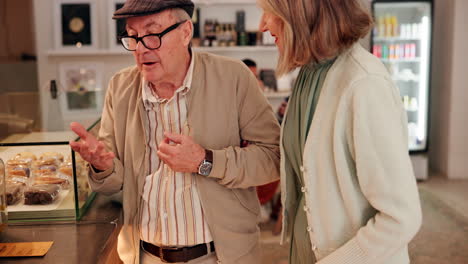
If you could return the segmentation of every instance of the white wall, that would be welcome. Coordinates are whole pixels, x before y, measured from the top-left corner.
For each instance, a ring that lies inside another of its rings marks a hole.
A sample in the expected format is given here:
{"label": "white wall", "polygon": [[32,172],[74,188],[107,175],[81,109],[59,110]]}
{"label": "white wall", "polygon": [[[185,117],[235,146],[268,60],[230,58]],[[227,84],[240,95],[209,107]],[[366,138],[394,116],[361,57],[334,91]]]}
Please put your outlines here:
{"label": "white wall", "polygon": [[[59,108],[54,105],[54,101],[50,99],[50,94],[47,89],[49,83],[51,79],[59,80],[59,64],[66,62],[78,62],[103,63],[103,77],[101,85],[105,89],[111,76],[118,70],[127,66],[132,65],[134,59],[129,55],[105,55],[69,56],[51,55],[48,53],[54,49],[54,23],[58,23],[54,19],[54,5],[55,1],[49,0],[34,0],[34,15],[36,43],[36,49],[38,61],[38,80],[41,97],[41,107],[43,126],[45,130],[61,130],[68,128],[68,124],[72,121],[77,121],[82,122],[86,125],[90,124],[100,116],[100,112],[86,116],[80,115],[71,115],[63,117],[57,110]],[[106,49],[108,45],[108,15],[107,1],[96,1],[98,12],[98,37],[99,49]]]}
{"label": "white wall", "polygon": [[[108,6],[109,1],[94,1],[97,3],[98,21],[98,51],[92,54],[78,56],[70,54],[50,54],[54,49],[54,23],[58,23],[54,20],[54,0],[34,0],[34,14],[36,45],[38,60],[38,76],[41,93],[41,100],[43,125],[45,130],[61,130],[66,129],[71,121],[78,121],[86,124],[90,124],[100,116],[100,112],[86,115],[80,114],[72,115],[74,114],[63,115],[59,113],[58,107],[54,106],[55,100],[50,100],[50,95],[47,90],[48,84],[52,79],[59,80],[59,64],[67,62],[78,63],[82,62],[93,63],[103,63],[103,77],[101,86],[105,89],[109,80],[114,73],[123,68],[134,64],[133,58],[130,53],[125,54],[111,53],[103,53],[108,50],[109,26],[111,10]],[[246,10],[246,30],[257,30],[261,14],[259,9],[256,5],[254,0],[246,4],[235,4],[221,5],[217,4],[209,5],[200,5],[201,9],[201,13],[200,17],[203,22],[205,18],[216,18],[221,22],[235,22],[235,12],[238,10]],[[275,49],[271,50],[254,50],[238,52],[226,51],[216,52],[219,54],[240,59],[249,58],[256,60],[259,68],[275,68],[277,57],[277,53]]]}
{"label": "white wall", "polygon": [[468,96],[468,57],[467,53],[468,45],[468,1],[464,0],[455,0],[454,30],[453,37],[454,37],[453,50],[454,54],[452,62],[452,76],[451,74],[452,86],[450,115],[449,154],[449,167],[448,176],[452,178],[468,178],[468,108],[467,104]]}
{"label": "white wall", "polygon": [[466,15],[468,11],[468,0],[435,0],[435,34],[433,54],[433,70],[432,105],[430,158],[432,169],[442,173],[449,178],[468,178],[468,109],[467,105],[468,93],[468,55],[467,51],[468,43],[468,19]]}
{"label": "white wall", "polygon": [[429,146],[430,165],[432,170],[446,173],[448,172],[449,136],[450,119],[449,116],[450,103],[452,92],[452,83],[451,79],[453,51],[453,38],[454,22],[453,18],[454,12],[454,0],[439,0],[434,2],[434,32],[433,36],[432,65],[431,109],[430,137]]}

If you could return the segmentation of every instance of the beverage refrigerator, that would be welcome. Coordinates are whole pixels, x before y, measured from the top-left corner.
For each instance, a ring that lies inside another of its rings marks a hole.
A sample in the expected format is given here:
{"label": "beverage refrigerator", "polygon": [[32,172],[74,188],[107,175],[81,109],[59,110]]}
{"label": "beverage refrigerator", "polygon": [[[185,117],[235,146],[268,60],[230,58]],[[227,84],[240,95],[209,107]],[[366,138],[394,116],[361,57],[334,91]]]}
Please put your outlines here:
{"label": "beverage refrigerator", "polygon": [[389,71],[393,80],[399,89],[403,103],[408,115],[408,137],[409,149],[411,153],[417,153],[426,152],[428,147],[428,124],[431,58],[432,30],[432,1],[428,0],[399,1],[395,0],[373,0],[372,7],[375,22],[371,38],[371,45],[372,53],[382,61]]}

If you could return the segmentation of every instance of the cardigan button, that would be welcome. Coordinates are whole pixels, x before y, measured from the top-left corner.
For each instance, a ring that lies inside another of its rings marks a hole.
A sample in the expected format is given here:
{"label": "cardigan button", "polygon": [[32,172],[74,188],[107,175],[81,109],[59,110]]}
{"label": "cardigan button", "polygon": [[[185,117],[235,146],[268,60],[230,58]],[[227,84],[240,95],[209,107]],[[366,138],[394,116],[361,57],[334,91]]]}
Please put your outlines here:
{"label": "cardigan button", "polygon": [[303,209],[305,212],[309,212],[309,208],[306,206],[304,206]]}
{"label": "cardigan button", "polygon": [[317,247],[314,243],[312,246],[312,250],[315,251],[317,250]]}
{"label": "cardigan button", "polygon": [[311,232],[312,230],[313,229],[309,226],[307,226],[307,229],[306,227],[307,232]]}
{"label": "cardigan button", "polygon": [[301,172],[305,172],[306,170],[304,166],[300,166],[300,170]]}
{"label": "cardigan button", "polygon": [[307,192],[307,188],[303,186],[302,188],[301,186],[301,191],[302,193],[306,193]]}

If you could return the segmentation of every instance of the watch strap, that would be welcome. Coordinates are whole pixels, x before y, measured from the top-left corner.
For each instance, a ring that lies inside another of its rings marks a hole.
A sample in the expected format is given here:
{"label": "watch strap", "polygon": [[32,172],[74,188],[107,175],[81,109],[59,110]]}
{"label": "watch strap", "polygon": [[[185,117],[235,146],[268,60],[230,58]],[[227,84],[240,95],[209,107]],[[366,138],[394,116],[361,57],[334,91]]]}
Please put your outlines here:
{"label": "watch strap", "polygon": [[211,150],[205,149],[205,156],[204,160],[209,162],[212,163],[213,163],[213,152]]}

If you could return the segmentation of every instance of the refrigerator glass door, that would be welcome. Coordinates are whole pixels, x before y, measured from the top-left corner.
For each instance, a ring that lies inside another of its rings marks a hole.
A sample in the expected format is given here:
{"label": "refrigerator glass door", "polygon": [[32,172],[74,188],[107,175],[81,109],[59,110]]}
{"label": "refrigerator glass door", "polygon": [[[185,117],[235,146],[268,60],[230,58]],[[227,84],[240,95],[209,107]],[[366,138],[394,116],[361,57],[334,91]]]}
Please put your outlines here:
{"label": "refrigerator glass door", "polygon": [[375,21],[375,25],[372,36],[372,51],[375,56],[379,57],[388,69],[401,94],[403,103],[408,115],[408,139],[410,151],[423,151],[427,149],[428,112],[431,32],[431,2],[390,2],[374,2],[373,6]]}

